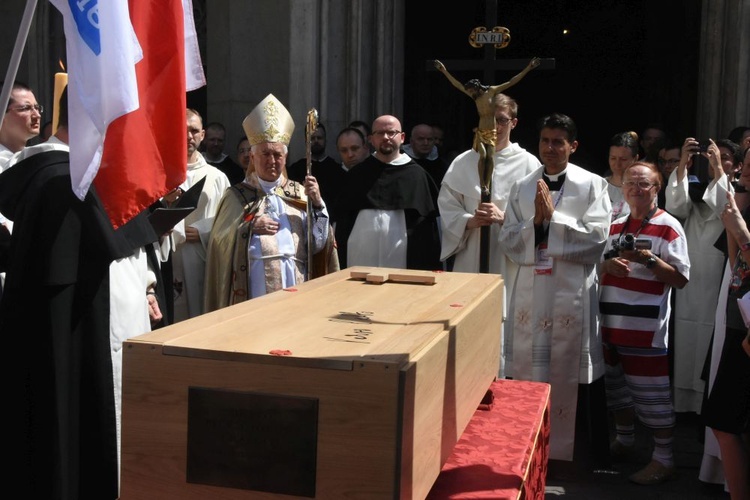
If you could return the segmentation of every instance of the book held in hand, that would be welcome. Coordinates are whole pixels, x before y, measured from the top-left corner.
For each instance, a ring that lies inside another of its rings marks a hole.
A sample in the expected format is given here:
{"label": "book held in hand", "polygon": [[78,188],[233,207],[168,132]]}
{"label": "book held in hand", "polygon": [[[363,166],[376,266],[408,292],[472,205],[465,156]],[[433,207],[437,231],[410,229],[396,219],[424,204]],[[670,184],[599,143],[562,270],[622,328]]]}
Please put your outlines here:
{"label": "book held in hand", "polygon": [[197,206],[205,181],[205,177],[197,182],[191,187],[179,198],[174,206],[170,207],[161,207],[154,210],[148,217],[151,224],[158,235],[162,235],[170,231],[178,223],[189,215]]}

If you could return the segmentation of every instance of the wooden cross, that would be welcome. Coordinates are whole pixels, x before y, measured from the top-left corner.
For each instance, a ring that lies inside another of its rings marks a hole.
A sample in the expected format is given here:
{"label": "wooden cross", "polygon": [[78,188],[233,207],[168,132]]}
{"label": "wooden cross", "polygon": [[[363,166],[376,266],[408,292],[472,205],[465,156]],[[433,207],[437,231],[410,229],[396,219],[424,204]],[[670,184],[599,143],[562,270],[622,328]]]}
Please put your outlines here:
{"label": "wooden cross", "polygon": [[[494,80],[496,71],[521,71],[528,63],[529,59],[510,59],[500,60],[496,59],[497,51],[496,43],[493,41],[486,42],[483,39],[482,44],[484,52],[482,61],[472,60],[444,60],[442,61],[452,72],[471,71],[482,69],[483,73],[482,83],[489,84]],[[486,0],[486,20],[487,26],[495,26],[498,21],[498,6],[499,0]],[[541,58],[539,67],[536,68],[535,71],[555,69],[555,58]],[[435,68],[431,61],[427,61],[427,69],[434,72]],[[489,33],[492,33],[492,27]]]}
{"label": "wooden cross", "polygon": [[[475,100],[480,117],[479,126],[475,129],[474,148],[480,156],[478,162],[481,193],[481,202],[489,202],[491,198],[490,182],[492,178],[493,162],[492,155],[495,151],[490,151],[495,145],[494,133],[497,125],[495,121],[492,100],[497,93],[513,85],[529,71],[534,68],[554,69],[554,59],[512,60],[496,61],[496,50],[505,47],[510,41],[510,33],[507,28],[496,26],[488,32],[486,27],[475,28],[469,37],[469,43],[474,47],[484,47],[484,59],[481,63],[484,73],[483,86],[462,84],[447,70],[448,66],[453,71],[478,69],[475,61],[433,61],[433,66],[443,72],[453,86]],[[490,226],[481,226],[480,234],[479,273],[489,273],[489,254]],[[521,69],[515,78],[503,84],[495,85],[491,84],[497,70]],[[497,21],[498,0],[487,0],[485,5],[488,25]]]}

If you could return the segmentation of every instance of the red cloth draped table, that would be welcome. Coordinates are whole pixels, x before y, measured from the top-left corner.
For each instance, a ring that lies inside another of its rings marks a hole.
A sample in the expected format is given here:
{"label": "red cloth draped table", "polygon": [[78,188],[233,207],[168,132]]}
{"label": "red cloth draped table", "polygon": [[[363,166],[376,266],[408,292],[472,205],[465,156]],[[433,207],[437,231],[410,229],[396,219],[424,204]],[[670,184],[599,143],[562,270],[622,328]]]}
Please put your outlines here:
{"label": "red cloth draped table", "polygon": [[545,383],[510,380],[496,380],[490,388],[494,396],[493,404],[480,406],[459,440],[427,497],[428,500],[457,499],[544,499],[549,445],[549,405],[550,385]]}

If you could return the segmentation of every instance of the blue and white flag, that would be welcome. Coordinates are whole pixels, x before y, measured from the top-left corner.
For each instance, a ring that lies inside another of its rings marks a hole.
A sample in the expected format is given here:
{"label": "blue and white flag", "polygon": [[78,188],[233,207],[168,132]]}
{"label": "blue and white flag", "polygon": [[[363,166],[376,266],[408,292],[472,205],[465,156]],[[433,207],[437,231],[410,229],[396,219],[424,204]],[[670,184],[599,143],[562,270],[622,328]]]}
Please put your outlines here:
{"label": "blue and white flag", "polygon": [[109,124],[119,117],[139,108],[139,98],[135,64],[144,57],[131,23],[127,0],[106,0],[99,4],[99,0],[49,0],[63,15],[67,49],[68,93],[68,115],[71,176],[73,191],[80,199],[84,198],[100,166],[104,141]]}

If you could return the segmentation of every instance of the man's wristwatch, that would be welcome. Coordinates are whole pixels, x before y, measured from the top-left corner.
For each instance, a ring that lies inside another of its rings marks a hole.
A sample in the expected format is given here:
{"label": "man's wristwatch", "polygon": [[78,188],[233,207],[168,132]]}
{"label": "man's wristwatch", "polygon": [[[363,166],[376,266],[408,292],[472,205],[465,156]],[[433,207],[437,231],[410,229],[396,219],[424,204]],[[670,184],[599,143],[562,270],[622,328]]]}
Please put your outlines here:
{"label": "man's wristwatch", "polygon": [[652,253],[649,258],[646,260],[645,265],[646,269],[651,269],[656,266],[657,262],[656,258]]}

